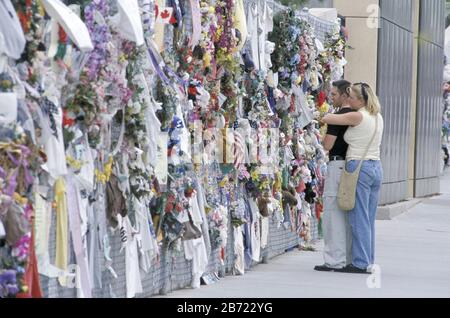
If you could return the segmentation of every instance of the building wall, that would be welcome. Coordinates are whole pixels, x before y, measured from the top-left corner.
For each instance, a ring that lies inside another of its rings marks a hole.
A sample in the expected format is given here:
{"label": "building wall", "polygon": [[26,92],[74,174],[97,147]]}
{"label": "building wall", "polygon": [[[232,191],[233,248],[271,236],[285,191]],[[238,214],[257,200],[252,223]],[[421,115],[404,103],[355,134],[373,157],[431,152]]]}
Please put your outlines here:
{"label": "building wall", "polygon": [[304,5],[302,6],[309,8],[332,8],[333,6],[333,0],[309,0],[311,1],[306,1]]}
{"label": "building wall", "polygon": [[398,202],[408,198],[408,177],[409,149],[411,134],[411,118],[413,110],[412,98],[413,76],[413,8],[414,0],[380,0],[380,22],[378,46],[377,93],[379,97],[385,124],[381,153],[384,171],[384,178],[381,193],[380,204],[386,204]]}
{"label": "building wall", "polygon": [[444,59],[444,54],[443,50],[444,42],[445,18],[445,2],[442,0],[420,0],[420,25],[418,49],[418,67],[416,133],[415,193],[415,197],[420,197],[439,193],[440,155],[440,141],[442,118],[442,112],[443,106],[441,89],[442,81],[442,71]]}
{"label": "building wall", "polygon": [[[443,55],[443,44],[445,21],[445,0],[364,0],[360,1],[334,0],[333,5],[346,20],[346,24],[349,31],[349,45],[354,48],[346,51],[346,57],[348,61],[345,72],[345,78],[352,82],[365,81],[375,88],[381,102],[385,125],[382,148],[382,156],[384,175],[380,204],[389,204],[415,197],[427,196],[439,192],[440,131],[442,106],[441,90]],[[377,19],[372,5],[379,5],[379,14]],[[377,20],[379,27],[372,27]]]}

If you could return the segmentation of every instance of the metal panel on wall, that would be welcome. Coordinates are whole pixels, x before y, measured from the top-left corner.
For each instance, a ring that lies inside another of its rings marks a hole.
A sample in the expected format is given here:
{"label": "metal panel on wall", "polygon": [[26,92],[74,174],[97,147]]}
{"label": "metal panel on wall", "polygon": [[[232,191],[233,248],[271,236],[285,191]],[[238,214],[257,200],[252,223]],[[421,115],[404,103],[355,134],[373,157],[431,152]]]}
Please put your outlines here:
{"label": "metal panel on wall", "polygon": [[411,107],[412,78],[413,44],[412,18],[413,6],[413,0],[380,0],[380,27],[378,37],[378,62],[377,93],[381,103],[384,122],[384,130],[381,154],[383,163],[384,177],[381,193],[380,204],[388,204],[406,200],[408,192],[408,155]]}
{"label": "metal panel on wall", "polygon": [[441,0],[421,0],[420,5],[420,37],[419,44],[417,114],[416,139],[415,196],[420,197],[435,194],[439,192],[440,157],[440,140],[442,105],[442,94],[441,90],[442,80],[442,71],[444,58],[443,45],[444,41],[445,17],[445,2]]}
{"label": "metal panel on wall", "polygon": [[412,31],[413,6],[413,0],[380,0],[380,15],[383,20],[389,21],[409,31]]}
{"label": "metal panel on wall", "polygon": [[303,5],[304,7],[311,8],[332,8],[333,6],[333,0],[309,0],[311,1],[306,1]]}

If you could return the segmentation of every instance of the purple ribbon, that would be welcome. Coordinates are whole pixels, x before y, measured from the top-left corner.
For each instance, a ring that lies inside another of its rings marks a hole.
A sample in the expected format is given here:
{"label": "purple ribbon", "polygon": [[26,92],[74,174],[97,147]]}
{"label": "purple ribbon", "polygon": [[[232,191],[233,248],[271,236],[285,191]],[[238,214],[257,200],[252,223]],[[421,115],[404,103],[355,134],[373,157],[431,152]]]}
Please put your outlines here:
{"label": "purple ribbon", "polygon": [[0,166],[0,178],[4,179],[8,176],[7,175],[3,168]]}
{"label": "purple ribbon", "polygon": [[148,52],[153,65],[154,65],[155,70],[158,75],[165,84],[169,86],[173,86],[171,81],[165,72],[167,72],[169,76],[170,76],[174,77],[177,83],[184,89],[188,82],[184,80],[179,76],[171,68],[166,65],[164,65],[162,69],[158,63],[158,59],[151,46],[148,47]]}
{"label": "purple ribbon", "polygon": [[152,48],[149,47],[148,50],[149,55],[151,60],[158,75],[161,79],[166,85],[170,85],[170,81],[164,73],[160,66],[154,53],[152,49]]}
{"label": "purple ribbon", "polygon": [[176,72],[166,65],[165,64],[164,69],[170,76],[171,76],[175,78],[178,84],[184,88],[185,87],[188,85],[189,81],[186,81],[181,78]]}
{"label": "purple ribbon", "polygon": [[[6,189],[6,194],[12,197],[17,187],[17,178],[18,172],[20,167],[23,167],[24,171],[26,185],[29,186],[33,183],[34,179],[30,172],[28,168],[29,164],[26,159],[31,153],[30,149],[23,145],[19,145],[21,152],[20,159],[16,159],[10,152],[7,152],[7,156],[13,163],[17,167],[11,177],[9,181],[8,186]],[[0,173],[1,176],[6,175],[5,171],[1,168]]]}

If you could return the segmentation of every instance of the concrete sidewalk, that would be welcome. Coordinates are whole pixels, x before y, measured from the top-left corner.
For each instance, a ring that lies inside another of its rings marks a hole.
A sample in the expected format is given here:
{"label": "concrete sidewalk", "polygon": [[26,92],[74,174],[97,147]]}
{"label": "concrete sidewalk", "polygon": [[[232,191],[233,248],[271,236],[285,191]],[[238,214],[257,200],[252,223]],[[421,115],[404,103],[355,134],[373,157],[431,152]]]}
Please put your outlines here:
{"label": "concrete sidewalk", "polygon": [[166,297],[187,298],[229,298],[261,297],[272,298],[285,297],[289,298],[320,297],[450,297],[450,170],[441,179],[441,195],[436,197],[424,200],[407,212],[389,221],[376,221],[377,235],[376,261],[381,268],[381,288],[375,289],[368,288],[366,282],[369,275],[318,272],[313,270],[314,265],[322,264],[322,242],[316,244],[317,252],[291,252],[271,260],[266,264],[258,265],[243,276],[228,276],[216,284],[194,290],[186,289],[172,292]]}

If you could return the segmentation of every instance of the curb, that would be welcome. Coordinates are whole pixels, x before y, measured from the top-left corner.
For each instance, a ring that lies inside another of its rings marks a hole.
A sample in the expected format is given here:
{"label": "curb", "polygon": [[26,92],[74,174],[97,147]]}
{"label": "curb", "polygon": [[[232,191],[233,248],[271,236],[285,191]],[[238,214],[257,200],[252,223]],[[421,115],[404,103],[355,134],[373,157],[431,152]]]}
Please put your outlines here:
{"label": "curb", "polygon": [[424,198],[416,198],[409,200],[389,205],[383,206],[379,206],[377,212],[376,220],[391,220],[396,217],[406,212],[424,200]]}

